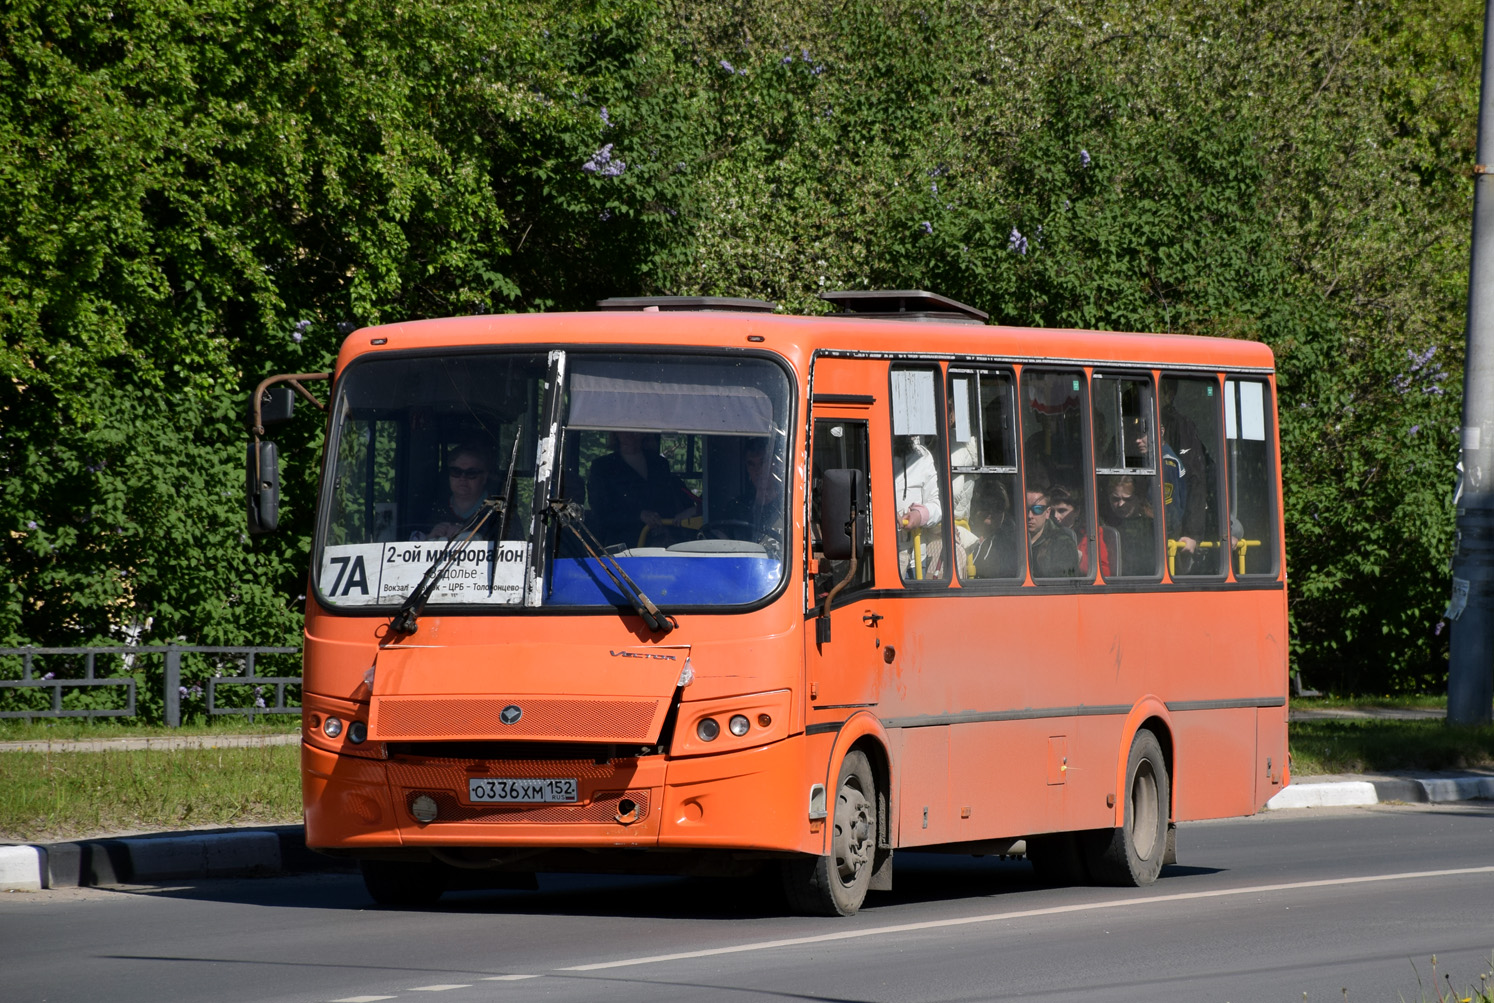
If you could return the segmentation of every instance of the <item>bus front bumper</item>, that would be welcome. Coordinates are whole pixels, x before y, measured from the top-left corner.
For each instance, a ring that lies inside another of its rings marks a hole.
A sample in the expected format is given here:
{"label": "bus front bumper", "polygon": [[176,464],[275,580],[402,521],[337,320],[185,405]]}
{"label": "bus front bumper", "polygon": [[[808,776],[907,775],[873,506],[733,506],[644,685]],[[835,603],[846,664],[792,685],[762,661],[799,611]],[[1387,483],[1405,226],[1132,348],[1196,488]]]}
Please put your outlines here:
{"label": "bus front bumper", "polygon": [[[805,737],[798,735],[766,745],[723,754],[680,758],[644,757],[608,765],[528,763],[526,776],[577,776],[580,801],[574,804],[474,804],[468,797],[468,777],[518,773],[518,764],[443,760],[400,762],[340,755],[302,743],[303,802],[308,846],[320,849],[445,848],[711,849],[779,852],[818,852],[821,836],[812,832],[806,812],[807,770]],[[435,818],[425,823],[415,817],[417,807],[429,815],[433,804]]]}

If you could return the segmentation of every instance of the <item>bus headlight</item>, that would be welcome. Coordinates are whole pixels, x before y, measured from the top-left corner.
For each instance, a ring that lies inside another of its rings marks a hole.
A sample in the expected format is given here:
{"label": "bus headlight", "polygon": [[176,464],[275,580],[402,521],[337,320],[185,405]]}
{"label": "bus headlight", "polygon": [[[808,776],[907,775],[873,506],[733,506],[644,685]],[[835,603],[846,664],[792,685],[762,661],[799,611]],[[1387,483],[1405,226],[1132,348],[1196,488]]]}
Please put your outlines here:
{"label": "bus headlight", "polygon": [[713,718],[702,718],[696,727],[697,735],[703,742],[710,742],[715,740],[718,736],[720,732],[720,727],[717,721]]}
{"label": "bus headlight", "polygon": [[328,738],[336,738],[342,733],[343,727],[343,722],[339,718],[332,716],[328,716],[325,721],[323,727],[324,732]]}
{"label": "bus headlight", "polygon": [[354,744],[361,744],[366,740],[367,734],[367,725],[362,721],[354,721],[348,726],[347,733],[347,737],[350,742]]}
{"label": "bus headlight", "polygon": [[729,721],[728,727],[732,735],[739,737],[746,735],[750,727],[750,723],[744,715],[738,714],[732,716]]}

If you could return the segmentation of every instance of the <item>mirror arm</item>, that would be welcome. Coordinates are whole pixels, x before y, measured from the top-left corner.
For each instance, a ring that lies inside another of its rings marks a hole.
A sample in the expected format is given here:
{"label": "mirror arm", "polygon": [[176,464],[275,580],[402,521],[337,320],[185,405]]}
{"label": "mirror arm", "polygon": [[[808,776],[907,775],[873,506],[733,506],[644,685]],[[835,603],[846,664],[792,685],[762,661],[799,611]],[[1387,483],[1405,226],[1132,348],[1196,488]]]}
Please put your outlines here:
{"label": "mirror arm", "polygon": [[856,575],[859,561],[860,541],[857,537],[855,528],[858,514],[854,506],[851,510],[849,524],[852,528],[852,552],[847,571],[844,577],[832,587],[825,597],[816,625],[816,644],[821,646],[829,641],[831,636],[829,614],[832,601],[838,594]]}
{"label": "mirror arm", "polygon": [[265,391],[271,386],[280,382],[288,382],[293,389],[323,412],[327,410],[326,405],[315,397],[301,385],[299,381],[328,380],[332,377],[331,371],[321,373],[285,374],[268,377],[260,382],[253,395],[251,429],[257,444],[259,437],[265,432],[262,422],[261,402]]}

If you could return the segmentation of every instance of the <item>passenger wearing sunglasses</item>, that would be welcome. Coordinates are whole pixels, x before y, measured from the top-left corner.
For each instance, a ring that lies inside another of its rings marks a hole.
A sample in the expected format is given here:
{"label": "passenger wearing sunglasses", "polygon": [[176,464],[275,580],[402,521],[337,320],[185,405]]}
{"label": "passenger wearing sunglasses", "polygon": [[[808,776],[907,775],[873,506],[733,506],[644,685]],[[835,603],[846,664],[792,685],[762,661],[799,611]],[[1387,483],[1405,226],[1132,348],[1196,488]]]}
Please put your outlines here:
{"label": "passenger wearing sunglasses", "polygon": [[1031,574],[1034,579],[1072,577],[1078,575],[1079,557],[1077,541],[1073,533],[1061,526],[1051,518],[1049,498],[1046,490],[1029,490],[1026,494],[1026,510]]}
{"label": "passenger wearing sunglasses", "polygon": [[476,510],[488,491],[488,484],[491,467],[486,449],[477,444],[464,444],[449,454],[445,471],[449,497],[443,502],[437,503],[431,514],[431,529],[425,534],[414,534],[415,539],[448,539],[459,530]]}

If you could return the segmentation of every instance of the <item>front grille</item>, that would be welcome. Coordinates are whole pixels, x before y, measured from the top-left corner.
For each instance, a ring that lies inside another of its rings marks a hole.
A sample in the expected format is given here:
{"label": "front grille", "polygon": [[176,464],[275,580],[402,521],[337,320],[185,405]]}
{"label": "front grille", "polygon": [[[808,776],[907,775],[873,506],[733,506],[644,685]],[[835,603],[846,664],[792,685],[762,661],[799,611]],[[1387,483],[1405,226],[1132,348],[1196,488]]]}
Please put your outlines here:
{"label": "front grille", "polygon": [[[474,736],[501,736],[522,739],[554,738],[599,742],[647,742],[653,739],[652,726],[661,704],[657,698],[567,698],[405,697],[375,697],[373,720],[378,739],[386,741],[417,739],[440,733]],[[505,723],[501,716],[506,706],[519,705],[523,713],[517,722]]]}

